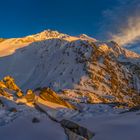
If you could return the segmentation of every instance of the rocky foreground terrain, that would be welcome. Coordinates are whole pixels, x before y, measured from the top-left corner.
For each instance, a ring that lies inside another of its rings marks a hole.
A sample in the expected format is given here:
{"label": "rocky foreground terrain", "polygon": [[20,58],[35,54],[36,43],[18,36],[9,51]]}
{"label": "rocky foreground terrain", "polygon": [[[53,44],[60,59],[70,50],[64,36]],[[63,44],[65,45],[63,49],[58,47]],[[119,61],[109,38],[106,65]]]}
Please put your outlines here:
{"label": "rocky foreground terrain", "polygon": [[[121,47],[116,43],[112,41],[108,42],[102,42],[83,34],[78,36],[71,36],[57,32],[57,31],[46,30],[46,31],[33,35],[20,38],[4,39],[0,39],[0,112],[0,135],[2,136],[2,140],[9,140],[9,137],[14,140],[24,139],[29,140],[34,136],[34,140],[42,139],[57,140],[65,140],[68,138],[71,140],[103,140],[104,137],[108,140],[123,139],[131,140],[140,137],[138,131],[140,127],[136,125],[140,121],[139,117],[140,93],[140,55]],[[133,127],[137,127],[134,131]],[[129,134],[131,131],[131,137]]]}

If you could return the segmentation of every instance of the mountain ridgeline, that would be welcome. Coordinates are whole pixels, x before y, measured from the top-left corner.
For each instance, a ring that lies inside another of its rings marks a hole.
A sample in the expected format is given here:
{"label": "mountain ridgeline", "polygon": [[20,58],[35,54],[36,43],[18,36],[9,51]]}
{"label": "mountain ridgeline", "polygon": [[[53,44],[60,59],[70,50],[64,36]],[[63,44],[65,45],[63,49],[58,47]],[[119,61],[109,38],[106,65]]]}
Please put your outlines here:
{"label": "mountain ridgeline", "polygon": [[16,38],[8,39],[0,41],[0,79],[8,75],[12,76],[21,89],[17,89],[17,91],[24,91],[28,89],[42,89],[47,86],[56,92],[64,99],[69,100],[74,102],[95,103],[119,103],[130,107],[140,105],[140,55],[121,47],[116,43],[112,41],[110,42],[102,42],[95,39],[87,36],[88,35],[71,36],[57,32],[57,31],[46,30],[46,31],[33,35],[21,38]]}

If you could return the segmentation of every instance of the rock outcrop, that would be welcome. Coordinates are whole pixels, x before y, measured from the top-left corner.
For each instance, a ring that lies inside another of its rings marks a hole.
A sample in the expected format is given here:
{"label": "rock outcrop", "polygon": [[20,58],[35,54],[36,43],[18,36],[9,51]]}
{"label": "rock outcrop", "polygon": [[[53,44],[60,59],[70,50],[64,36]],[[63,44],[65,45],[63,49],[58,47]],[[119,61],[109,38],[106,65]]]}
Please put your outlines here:
{"label": "rock outcrop", "polygon": [[64,128],[69,138],[69,140],[90,140],[95,134],[86,128],[85,128],[81,126],[76,123],[69,120],[63,120],[60,122],[61,124]]}
{"label": "rock outcrop", "polygon": [[42,99],[50,102],[65,106],[68,108],[72,109],[76,109],[76,107],[68,102],[64,100],[55,92],[51,89],[49,88],[45,88],[43,89],[42,89],[39,95]]}
{"label": "rock outcrop", "polygon": [[30,90],[27,90],[26,95],[24,97],[26,98],[27,102],[34,102],[36,94],[35,96],[35,94],[32,90],[28,89]]}
{"label": "rock outcrop", "polygon": [[14,78],[12,78],[11,76],[7,76],[3,78],[0,82],[0,94],[7,97],[8,97],[12,96],[13,93],[13,96],[21,97],[23,96],[23,92],[22,91],[16,84]]}

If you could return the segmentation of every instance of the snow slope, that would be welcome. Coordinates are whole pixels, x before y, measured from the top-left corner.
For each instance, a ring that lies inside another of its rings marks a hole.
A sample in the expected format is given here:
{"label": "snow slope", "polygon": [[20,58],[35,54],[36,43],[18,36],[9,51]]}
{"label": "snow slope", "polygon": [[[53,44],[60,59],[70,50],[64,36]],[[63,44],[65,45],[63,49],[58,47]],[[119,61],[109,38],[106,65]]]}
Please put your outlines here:
{"label": "snow slope", "polygon": [[[18,105],[12,101],[5,99],[0,97],[4,103],[5,107],[3,109],[1,106],[0,111],[0,136],[1,140],[26,140],[24,139],[29,140],[33,139],[36,140],[58,140],[58,139],[62,140],[66,140],[67,138],[67,136],[66,136],[63,128],[58,123],[54,122],[48,118],[45,114],[38,111],[34,108],[29,107],[25,105]],[[32,122],[33,118],[35,118],[39,119],[39,122],[35,123]],[[16,107],[17,112],[11,112],[10,109],[14,107],[15,109]]]}
{"label": "snow slope", "polygon": [[[20,86],[21,86],[26,89],[30,87],[31,88],[36,88],[42,86],[48,86],[52,84],[58,89],[68,87],[68,88],[72,87],[72,83],[71,78],[69,82],[65,83],[64,83],[67,78],[68,80],[71,75],[70,76],[70,71],[72,71],[74,66],[73,78],[74,77],[77,70],[81,71],[82,65],[75,65],[75,54],[74,52],[70,50],[70,52],[66,52],[70,44],[71,44],[71,48],[75,43],[70,43],[72,39],[71,38],[79,39],[80,38],[72,37],[67,37],[64,39],[59,39],[62,37],[56,38],[58,37],[54,38],[53,39],[47,36],[48,37],[44,36],[48,39],[40,42],[31,43],[33,42],[27,42],[23,43],[19,42],[16,41],[21,39],[9,39],[1,43],[0,44],[0,54],[1,58],[0,59],[1,73],[0,78],[4,77],[6,75],[11,75],[16,79]],[[76,83],[79,79],[77,78],[79,78],[84,74],[82,71],[77,75]],[[40,36],[42,41],[42,35],[44,33],[40,33],[41,35],[36,35],[32,36],[32,38]],[[59,79],[58,75],[59,76],[62,75],[61,78],[61,82],[59,86],[60,77]],[[68,56],[68,53],[70,53],[71,57]],[[63,76],[63,73],[65,73],[65,76]],[[62,86],[62,80],[64,84]],[[64,36],[60,34],[59,36]],[[38,37],[37,40],[38,42]]]}
{"label": "snow slope", "polygon": [[114,115],[110,116],[106,115],[99,116],[88,118],[90,119],[83,120],[79,122],[77,122],[85,127],[86,127],[90,130],[95,132],[96,134],[93,140],[119,140],[138,140],[140,139],[140,135],[139,131],[140,127],[139,125],[140,119],[139,112],[130,112],[132,113],[128,113],[119,115]]}
{"label": "snow slope", "polygon": [[36,124],[32,123],[30,119],[28,118],[21,118],[19,119],[18,119],[14,122],[7,126],[3,127],[0,128],[0,130],[1,140],[10,140],[8,139],[15,140],[32,140],[30,139],[37,140],[58,140],[58,139],[62,140],[66,140],[67,138],[67,137],[64,132],[63,128],[61,128],[59,124],[54,123],[54,122],[47,118],[41,121],[41,123]]}

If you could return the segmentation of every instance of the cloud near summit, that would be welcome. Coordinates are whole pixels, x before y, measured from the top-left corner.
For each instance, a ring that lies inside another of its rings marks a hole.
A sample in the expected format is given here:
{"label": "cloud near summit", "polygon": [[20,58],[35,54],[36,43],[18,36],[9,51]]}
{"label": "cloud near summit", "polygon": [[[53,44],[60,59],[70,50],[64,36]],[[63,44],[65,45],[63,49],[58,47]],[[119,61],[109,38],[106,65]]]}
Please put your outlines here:
{"label": "cloud near summit", "polygon": [[105,21],[101,23],[101,28],[100,30],[104,31],[103,35],[107,34],[107,39],[116,41],[119,44],[123,46],[130,44],[136,43],[140,38],[140,1],[138,0],[128,0],[122,1],[118,0],[118,5],[117,5],[111,9],[106,9],[108,10],[103,11],[103,16],[104,20],[102,21]]}

